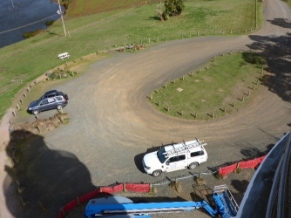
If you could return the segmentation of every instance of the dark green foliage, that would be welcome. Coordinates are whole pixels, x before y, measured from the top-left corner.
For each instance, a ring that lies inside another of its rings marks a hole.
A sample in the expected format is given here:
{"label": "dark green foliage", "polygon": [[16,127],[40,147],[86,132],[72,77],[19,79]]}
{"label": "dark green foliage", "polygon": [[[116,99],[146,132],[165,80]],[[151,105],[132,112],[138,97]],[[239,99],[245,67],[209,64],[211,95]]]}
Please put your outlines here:
{"label": "dark green foliage", "polygon": [[52,25],[54,22],[54,20],[50,20],[45,23],[47,27]]}
{"label": "dark green foliage", "polygon": [[61,0],[61,3],[66,10],[68,9],[70,2],[70,0]]}
{"label": "dark green foliage", "polygon": [[42,32],[44,31],[40,29],[35,31],[25,33],[22,35],[24,39],[25,38],[30,38],[36,35],[41,33]]}
{"label": "dark green foliage", "polygon": [[181,14],[185,7],[183,0],[165,0],[164,5],[165,9],[162,15],[164,20],[166,20],[170,17],[168,16],[177,16]]}
{"label": "dark green foliage", "polygon": [[243,58],[245,61],[246,62],[253,64],[259,65],[264,63],[265,62],[261,55],[256,53],[248,52],[244,52],[243,54]]}

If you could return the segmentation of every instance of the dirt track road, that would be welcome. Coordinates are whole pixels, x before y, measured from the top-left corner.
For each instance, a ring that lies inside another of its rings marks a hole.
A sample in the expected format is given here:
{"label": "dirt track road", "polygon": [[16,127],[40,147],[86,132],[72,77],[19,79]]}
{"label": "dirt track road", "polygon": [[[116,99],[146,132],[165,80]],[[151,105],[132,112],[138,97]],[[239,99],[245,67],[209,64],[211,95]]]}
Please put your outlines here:
{"label": "dirt track road", "polygon": [[[230,37],[203,37],[164,43],[135,54],[121,53],[109,59],[100,61],[92,65],[86,74],[57,88],[69,93],[70,103],[64,110],[70,114],[70,124],[55,131],[46,134],[43,140],[45,148],[50,150],[49,155],[43,154],[42,162],[34,165],[43,166],[42,173],[46,175],[51,173],[45,162],[58,155],[57,160],[61,163],[63,158],[75,161],[66,164],[66,176],[74,175],[74,184],[79,184],[80,188],[73,189],[68,181],[62,192],[67,193],[66,188],[71,188],[71,195],[62,201],[62,204],[81,194],[95,186],[107,185],[116,182],[155,182],[161,180],[149,176],[140,171],[142,154],[152,146],[156,147],[174,141],[190,140],[196,137],[205,140],[208,144],[209,161],[198,168],[194,172],[206,172],[209,168],[256,154],[260,151],[265,151],[269,145],[276,142],[289,129],[290,117],[289,87],[283,76],[289,73],[291,68],[290,59],[290,25],[286,21],[291,21],[291,13],[280,0],[266,0],[264,10],[265,21],[262,29],[250,36]],[[148,102],[146,96],[153,90],[163,84],[199,68],[215,55],[250,48],[254,50],[259,49],[267,57],[270,75],[266,84],[261,89],[257,98],[245,108],[231,116],[207,122],[199,121],[188,121],[169,117],[154,110]],[[63,173],[52,167],[55,172],[53,176],[58,181],[64,181],[62,177]],[[46,184],[47,192],[57,193],[56,187]],[[180,171],[166,175],[171,178],[180,175],[186,172]],[[42,192],[35,185],[31,190]],[[86,179],[90,181],[90,185],[81,183]],[[77,175],[84,173],[85,170],[86,177]],[[44,113],[40,115],[44,117],[48,115]]]}

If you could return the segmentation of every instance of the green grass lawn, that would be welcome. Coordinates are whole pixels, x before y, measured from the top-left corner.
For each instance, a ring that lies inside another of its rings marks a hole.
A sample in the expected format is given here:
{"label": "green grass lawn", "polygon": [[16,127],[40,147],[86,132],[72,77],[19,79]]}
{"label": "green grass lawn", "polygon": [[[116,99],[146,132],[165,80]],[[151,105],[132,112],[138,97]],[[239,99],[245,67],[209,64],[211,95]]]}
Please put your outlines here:
{"label": "green grass lawn", "polygon": [[169,115],[187,119],[200,119],[205,120],[212,119],[214,114],[214,118],[220,117],[238,110],[248,102],[254,95],[259,86],[260,82],[256,85],[261,76],[262,65],[264,62],[260,55],[253,53],[243,52],[245,53],[237,53],[230,55],[215,57],[217,58],[211,60],[207,67],[198,71],[189,73],[187,76],[175,80],[154,91],[150,96],[151,100],[150,101],[157,109]]}
{"label": "green grass lawn", "polygon": [[[66,37],[62,36],[63,32],[61,21],[57,22],[44,33],[37,36],[9,46],[0,49],[0,118],[2,118],[7,108],[11,106],[11,103],[16,93],[30,82],[47,71],[55,67],[64,63],[64,61],[58,59],[57,54],[65,52],[69,52],[71,56],[70,60],[78,59],[82,56],[112,47],[132,43],[148,42],[149,37],[153,42],[197,36],[197,31],[202,35],[206,35],[221,34],[223,29],[225,34],[230,34],[231,30],[235,34],[247,31],[254,27],[254,0],[239,1],[233,0],[214,0],[212,1],[190,1],[185,3],[186,7],[185,12],[179,17],[172,18],[168,21],[164,22],[157,20],[157,12],[158,4],[150,4],[140,7],[123,10],[117,10],[71,19],[65,19],[66,27],[72,37]],[[260,2],[258,7],[261,8]]]}

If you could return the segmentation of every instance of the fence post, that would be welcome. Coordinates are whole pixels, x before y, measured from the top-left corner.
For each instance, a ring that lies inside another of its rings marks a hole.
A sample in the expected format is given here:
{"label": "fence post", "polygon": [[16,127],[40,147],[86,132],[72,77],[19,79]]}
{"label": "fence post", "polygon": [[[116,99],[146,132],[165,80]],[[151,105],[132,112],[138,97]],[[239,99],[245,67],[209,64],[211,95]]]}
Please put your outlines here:
{"label": "fence post", "polygon": [[255,27],[257,30],[257,0],[255,0]]}
{"label": "fence post", "polygon": [[38,201],[39,204],[44,211],[46,210],[46,209],[41,202],[42,201]]}

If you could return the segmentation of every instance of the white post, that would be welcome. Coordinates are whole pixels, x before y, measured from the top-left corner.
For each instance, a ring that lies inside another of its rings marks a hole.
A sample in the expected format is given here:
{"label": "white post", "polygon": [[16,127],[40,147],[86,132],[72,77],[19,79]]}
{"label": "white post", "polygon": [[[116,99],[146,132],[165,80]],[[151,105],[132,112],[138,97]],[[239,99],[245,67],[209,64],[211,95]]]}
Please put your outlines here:
{"label": "white post", "polygon": [[66,31],[64,22],[63,15],[60,4],[60,1],[58,0],[59,8],[59,12],[61,16],[62,23],[64,31],[64,35],[66,36]]}

